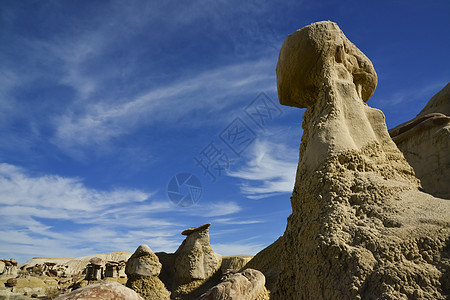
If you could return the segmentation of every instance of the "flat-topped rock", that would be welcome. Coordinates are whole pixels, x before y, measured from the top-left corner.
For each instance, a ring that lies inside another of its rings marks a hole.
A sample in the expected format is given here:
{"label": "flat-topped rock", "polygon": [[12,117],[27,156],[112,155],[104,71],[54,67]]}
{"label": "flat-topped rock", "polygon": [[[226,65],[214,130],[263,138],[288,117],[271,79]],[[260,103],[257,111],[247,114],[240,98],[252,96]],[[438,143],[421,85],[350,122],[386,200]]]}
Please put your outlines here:
{"label": "flat-topped rock", "polygon": [[191,234],[197,231],[201,231],[205,230],[209,228],[211,224],[209,223],[207,223],[197,227],[189,228],[185,230],[180,234],[185,235],[187,235],[186,236]]}

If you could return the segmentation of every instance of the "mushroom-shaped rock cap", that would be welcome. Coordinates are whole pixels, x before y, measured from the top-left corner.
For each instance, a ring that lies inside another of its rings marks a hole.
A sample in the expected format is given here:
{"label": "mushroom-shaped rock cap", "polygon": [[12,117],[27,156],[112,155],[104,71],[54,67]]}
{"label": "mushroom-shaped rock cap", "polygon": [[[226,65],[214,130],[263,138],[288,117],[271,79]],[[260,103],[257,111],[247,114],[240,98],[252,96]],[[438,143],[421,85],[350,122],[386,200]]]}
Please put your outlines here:
{"label": "mushroom-shaped rock cap", "polygon": [[98,257],[93,257],[95,258],[91,258],[89,262],[91,262],[89,263],[93,265],[100,266],[104,264],[104,263],[102,259]]}
{"label": "mushroom-shaped rock cap", "polygon": [[189,228],[183,231],[182,234],[187,236],[197,231],[202,231],[206,229],[208,229],[211,224],[209,222],[198,227]]}
{"label": "mushroom-shaped rock cap", "polygon": [[339,79],[344,76],[346,80],[349,74],[342,74],[343,70],[351,75],[359,95],[363,101],[367,101],[374,93],[377,83],[377,76],[371,61],[352,43],[346,37],[337,25],[330,21],[324,21],[311,24],[289,35],[284,42],[281,49],[276,69],[278,95],[280,104],[302,108],[307,108],[316,102],[318,94],[325,82],[325,77],[329,76]]}

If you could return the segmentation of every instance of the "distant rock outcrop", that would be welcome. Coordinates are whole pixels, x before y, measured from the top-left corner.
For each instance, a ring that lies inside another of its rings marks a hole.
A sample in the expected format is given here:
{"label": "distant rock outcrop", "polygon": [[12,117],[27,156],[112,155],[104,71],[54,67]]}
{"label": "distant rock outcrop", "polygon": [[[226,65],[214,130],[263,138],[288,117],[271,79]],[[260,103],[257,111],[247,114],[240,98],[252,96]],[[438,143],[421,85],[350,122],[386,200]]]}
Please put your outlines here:
{"label": "distant rock outcrop", "polygon": [[181,233],[186,236],[186,238],[174,254],[174,266],[173,293],[172,297],[176,299],[192,292],[202,285],[215,274],[219,271],[222,261],[222,256],[214,252],[211,247],[209,240],[209,229],[210,223],[193,228],[189,228]]}
{"label": "distant rock outcrop", "polygon": [[0,275],[11,276],[17,276],[18,272],[18,264],[16,260],[14,259],[0,259],[0,271],[1,269]]}
{"label": "distant rock outcrop", "polygon": [[144,298],[148,300],[170,299],[170,292],[165,287],[161,280],[157,277],[160,273],[162,266],[158,258],[147,245],[140,245],[126,263],[126,267],[125,271],[128,277],[127,286],[137,292]]}
{"label": "distant rock outcrop", "polygon": [[141,296],[134,291],[116,282],[108,281],[102,281],[102,282],[86,286],[73,291],[68,294],[62,295],[56,298],[58,300],[114,300],[144,300]]}
{"label": "distant rock outcrop", "polygon": [[97,257],[94,257],[90,259],[89,263],[86,267],[86,280],[100,280],[104,278],[104,262],[101,258]]}
{"label": "distant rock outcrop", "polygon": [[231,271],[239,271],[244,268],[247,264],[248,262],[252,260],[254,256],[252,255],[234,255],[232,256],[228,256],[222,257],[222,263],[221,268],[222,274],[224,274]]}
{"label": "distant rock outcrop", "polygon": [[389,130],[390,135],[407,160],[414,169],[416,175],[421,181],[422,186],[425,191],[439,197],[450,199],[450,82],[440,92],[433,96],[423,110],[413,119]]}
{"label": "distant rock outcrop", "polygon": [[62,258],[40,257],[36,257],[26,262],[22,265],[34,266],[39,264],[41,265],[47,263],[54,263],[59,266],[64,268],[64,276],[70,276],[80,274],[85,271],[86,268],[92,258],[96,257],[106,262],[114,262],[127,261],[132,254],[127,252],[114,252],[112,253],[105,253],[92,255],[88,256],[71,258]]}
{"label": "distant rock outcrop", "polygon": [[377,77],[371,62],[356,46],[349,41],[335,23],[327,21],[309,25],[288,36],[282,46],[277,66],[277,84],[280,103],[286,105],[307,108],[303,116],[303,133],[295,185],[291,200],[292,210],[282,241],[281,268],[276,287],[271,295],[273,299],[394,299],[418,298],[429,299],[446,299],[450,293],[450,201],[436,198],[419,191],[419,181],[414,177],[414,172],[389,136],[382,112],[365,104],[375,90]]}
{"label": "distant rock outcrop", "polygon": [[265,277],[260,271],[252,269],[245,269],[244,271],[227,276],[223,281],[209,290],[198,299],[201,300],[250,300],[263,299],[266,293],[265,286]]}

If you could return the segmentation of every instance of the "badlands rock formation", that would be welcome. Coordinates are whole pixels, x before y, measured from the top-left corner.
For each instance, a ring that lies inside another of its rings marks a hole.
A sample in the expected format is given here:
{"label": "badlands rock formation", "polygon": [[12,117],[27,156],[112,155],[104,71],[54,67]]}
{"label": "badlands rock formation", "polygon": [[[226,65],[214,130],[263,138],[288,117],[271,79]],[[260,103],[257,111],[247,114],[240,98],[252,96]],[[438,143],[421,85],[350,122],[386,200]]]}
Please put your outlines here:
{"label": "badlands rock formation", "polygon": [[18,272],[18,264],[16,260],[14,259],[10,259],[8,260],[4,259],[0,259],[0,275],[5,276],[16,276]]}
{"label": "badlands rock formation", "polygon": [[96,257],[103,260],[105,262],[109,262],[111,261],[116,262],[127,261],[132,254],[127,252],[115,252],[113,253],[104,253],[81,257],[71,258],[59,258],[41,257],[37,257],[30,260],[23,264],[22,266],[26,265],[29,266],[42,265],[46,263],[54,263],[59,266],[64,266],[65,268],[64,272],[65,276],[70,276],[82,273],[86,268],[89,263],[90,265],[90,260]]}
{"label": "badlands rock formation", "polygon": [[[39,297],[48,297],[67,292],[87,285],[91,283],[95,283],[99,280],[105,279],[117,281],[121,283],[125,283],[127,279],[124,271],[125,267],[125,262],[131,255],[131,253],[107,253],[77,258],[54,258],[42,257],[34,258],[24,264],[20,265],[13,259],[7,260],[0,260],[0,299],[17,299],[21,298],[26,299],[33,294]],[[8,285],[8,280],[18,282],[13,286]]]}
{"label": "badlands rock formation", "polygon": [[251,268],[256,269],[260,271],[264,274],[266,282],[266,286],[268,290],[273,290],[277,282],[279,274],[281,271],[281,253],[283,245],[283,237],[281,237],[270,245],[255,255],[245,266],[247,268]]}
{"label": "badlands rock formation", "polygon": [[186,236],[186,238],[174,254],[175,257],[174,262],[173,297],[176,298],[193,292],[214,276],[220,269],[222,261],[222,256],[214,252],[211,247],[209,240],[209,229],[210,223],[197,227],[187,229],[181,233]]}
{"label": "badlands rock formation", "polygon": [[147,245],[140,245],[127,262],[125,271],[128,277],[127,286],[140,294],[143,298],[151,300],[159,300],[170,299],[170,294],[167,290],[162,282],[158,277],[160,273],[162,266],[158,258]]}
{"label": "badlands rock formation", "polygon": [[450,294],[450,201],[437,198],[419,191],[419,184],[412,169],[389,136],[382,112],[365,104],[375,90],[377,77],[371,62],[356,46],[349,41],[335,23],[327,21],[311,24],[288,36],[282,46],[277,66],[277,84],[280,103],[301,108],[307,108],[303,116],[303,133],[295,185],[291,200],[292,210],[282,241],[281,270],[276,287],[271,295],[275,299],[446,299]]}
{"label": "badlands rock formation", "polygon": [[414,169],[416,176],[420,179],[424,191],[443,198],[450,199],[450,83],[434,96],[433,96],[423,110],[413,119],[389,130],[390,135],[407,160]]}

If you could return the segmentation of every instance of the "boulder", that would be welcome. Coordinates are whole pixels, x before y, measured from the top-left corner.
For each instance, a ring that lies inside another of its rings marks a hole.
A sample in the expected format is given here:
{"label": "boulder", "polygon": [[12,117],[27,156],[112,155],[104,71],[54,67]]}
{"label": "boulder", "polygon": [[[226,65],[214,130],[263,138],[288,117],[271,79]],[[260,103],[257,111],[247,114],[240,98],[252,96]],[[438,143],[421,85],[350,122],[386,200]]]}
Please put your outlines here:
{"label": "boulder", "polygon": [[125,271],[128,277],[127,286],[137,292],[145,299],[170,299],[170,294],[163,283],[158,277],[160,273],[162,266],[158,258],[147,245],[140,245],[135,252],[126,263]]}
{"label": "boulder", "polygon": [[1,260],[0,261],[0,276],[5,270],[5,262]]}
{"label": "boulder", "polygon": [[89,299],[104,300],[122,299],[133,300],[143,300],[143,298],[134,291],[116,282],[110,281],[104,281],[102,282],[85,286],[69,293],[58,297],[55,299],[62,300],[91,300]]}
{"label": "boulder", "polygon": [[127,262],[125,272],[128,276],[134,275],[147,276],[158,276],[161,270],[162,266],[157,256],[153,252],[147,245],[140,245],[135,252],[130,258]]}
{"label": "boulder", "polygon": [[278,279],[279,274],[281,270],[281,257],[280,253],[282,252],[283,240],[282,242],[283,237],[280,237],[273,243],[258,253],[246,264],[246,268],[250,268],[255,269],[260,271],[264,274],[266,283],[265,282],[266,287],[270,292],[274,287]]}
{"label": "boulder", "polygon": [[18,280],[15,278],[11,278],[7,280],[5,284],[8,287],[13,287],[17,286]]}
{"label": "boulder", "polygon": [[397,126],[388,131],[392,138],[404,155],[408,162],[414,169],[416,176],[420,179],[424,191],[439,197],[450,199],[450,92],[450,82],[440,92],[433,96],[423,110],[413,119]]}
{"label": "boulder", "polygon": [[382,112],[365,104],[376,88],[376,73],[369,59],[349,41],[335,23],[327,21],[311,24],[288,36],[281,49],[276,71],[280,104],[307,108],[303,116],[303,132],[295,184],[291,199],[292,210],[280,246],[281,265],[277,283],[270,295],[272,299],[404,299],[410,298],[446,299],[450,293],[450,202],[419,191],[420,185],[412,169],[389,136]]}
{"label": "boulder", "polygon": [[200,297],[199,300],[254,300],[266,292],[265,289],[265,277],[261,272],[253,269],[245,269],[247,270],[227,276],[223,281],[212,288]]}
{"label": "boulder", "polygon": [[104,261],[100,258],[98,257],[94,257],[89,260],[89,263],[94,266],[102,266],[104,265]]}

